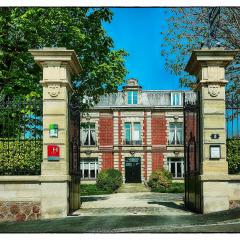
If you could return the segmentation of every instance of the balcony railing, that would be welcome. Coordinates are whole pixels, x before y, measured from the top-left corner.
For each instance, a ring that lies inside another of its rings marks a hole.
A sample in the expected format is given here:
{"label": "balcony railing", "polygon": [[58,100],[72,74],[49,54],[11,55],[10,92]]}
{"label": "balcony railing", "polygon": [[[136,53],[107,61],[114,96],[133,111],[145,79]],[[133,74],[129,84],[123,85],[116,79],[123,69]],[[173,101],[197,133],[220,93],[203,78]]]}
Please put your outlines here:
{"label": "balcony railing", "polygon": [[81,140],[80,142],[80,146],[87,146],[85,147],[93,146],[91,147],[97,146],[97,142],[96,140],[94,144],[84,144]]}
{"label": "balcony railing", "polygon": [[181,141],[174,141],[168,140],[168,145],[178,146],[179,145],[183,145],[183,140]]}
{"label": "balcony railing", "polygon": [[142,140],[124,140],[123,143],[125,145],[142,145]]}

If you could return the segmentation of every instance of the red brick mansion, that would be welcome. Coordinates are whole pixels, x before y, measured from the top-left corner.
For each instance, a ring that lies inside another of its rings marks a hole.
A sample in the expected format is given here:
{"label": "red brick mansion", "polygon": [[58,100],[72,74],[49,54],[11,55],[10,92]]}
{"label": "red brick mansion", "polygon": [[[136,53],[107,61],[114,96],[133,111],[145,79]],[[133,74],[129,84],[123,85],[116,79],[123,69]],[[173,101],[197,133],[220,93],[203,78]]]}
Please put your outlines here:
{"label": "red brick mansion", "polygon": [[[91,109],[88,114],[84,114],[81,119],[82,126],[81,131],[81,139],[80,156],[82,181],[96,180],[97,173],[103,169],[113,168],[121,170],[125,183],[146,181],[154,170],[163,167],[169,170],[175,179],[183,179],[184,163],[183,158],[184,154],[183,141],[183,91],[143,90],[136,79],[129,79],[126,86],[123,87],[123,90],[113,94],[101,97],[100,102]],[[190,91],[184,91],[187,98],[194,98],[194,93]]]}

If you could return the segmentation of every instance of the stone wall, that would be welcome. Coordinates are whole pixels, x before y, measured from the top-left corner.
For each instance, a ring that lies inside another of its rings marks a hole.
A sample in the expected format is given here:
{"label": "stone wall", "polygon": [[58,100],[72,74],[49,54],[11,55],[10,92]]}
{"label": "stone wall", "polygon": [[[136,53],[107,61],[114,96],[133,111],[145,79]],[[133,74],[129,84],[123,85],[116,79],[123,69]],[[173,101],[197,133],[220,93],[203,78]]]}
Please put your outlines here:
{"label": "stone wall", "polygon": [[228,187],[229,191],[229,208],[231,209],[235,208],[239,208],[240,206],[240,175],[229,175]]}
{"label": "stone wall", "polygon": [[18,221],[33,220],[40,219],[41,217],[41,210],[40,212],[41,206],[40,208],[41,203],[40,202],[30,201],[0,201],[0,222],[7,221]]}
{"label": "stone wall", "polygon": [[41,187],[40,176],[0,176],[0,221],[17,221],[32,220],[41,218]]}
{"label": "stone wall", "polygon": [[229,200],[232,201],[240,200],[240,175],[229,175],[229,179],[230,178],[228,182],[229,194]]}

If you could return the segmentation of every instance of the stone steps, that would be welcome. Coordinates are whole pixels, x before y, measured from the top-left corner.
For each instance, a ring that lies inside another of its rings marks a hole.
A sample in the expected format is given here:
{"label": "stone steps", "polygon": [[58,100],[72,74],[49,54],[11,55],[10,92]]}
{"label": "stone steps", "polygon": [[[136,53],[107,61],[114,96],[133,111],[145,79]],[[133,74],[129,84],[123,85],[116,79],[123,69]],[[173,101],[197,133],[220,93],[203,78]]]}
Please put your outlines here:
{"label": "stone steps", "polygon": [[141,183],[128,183],[124,184],[119,188],[118,193],[130,193],[145,192],[150,192],[150,189],[148,187]]}

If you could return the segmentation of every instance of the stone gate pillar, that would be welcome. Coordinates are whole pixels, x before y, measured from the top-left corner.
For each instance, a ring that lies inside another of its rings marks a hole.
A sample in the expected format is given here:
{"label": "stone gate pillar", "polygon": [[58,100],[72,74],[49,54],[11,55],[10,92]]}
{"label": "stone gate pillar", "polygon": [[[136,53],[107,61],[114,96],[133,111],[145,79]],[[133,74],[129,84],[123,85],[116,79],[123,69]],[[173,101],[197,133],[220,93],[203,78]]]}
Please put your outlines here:
{"label": "stone gate pillar", "polygon": [[[71,82],[71,75],[78,75],[82,70],[74,50],[66,50],[66,48],[44,48],[39,50],[29,50],[37,64],[43,69],[43,78],[41,82],[43,89],[43,161],[41,167],[41,212],[42,218],[52,218],[65,217],[69,212],[69,201],[71,176],[69,174],[69,150],[68,127],[68,103],[69,95],[72,91]],[[58,126],[58,137],[50,137],[49,132],[50,125],[53,126]],[[50,156],[48,151],[57,153],[56,156]],[[57,156],[59,151],[59,157]]]}
{"label": "stone gate pillar", "polygon": [[191,74],[196,76],[197,80],[197,91],[199,92],[200,102],[200,159],[201,173],[200,177],[201,185],[201,207],[203,213],[209,213],[229,209],[228,176],[228,164],[226,160],[226,137],[225,114],[225,86],[227,82],[225,78],[225,68],[234,58],[238,51],[230,50],[226,50],[223,48],[203,48],[199,50],[193,50],[191,57],[187,65],[185,70]]}

